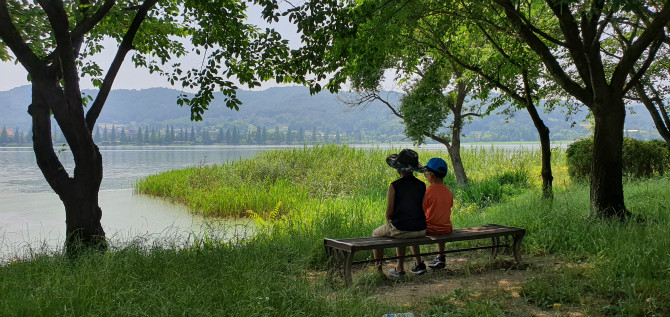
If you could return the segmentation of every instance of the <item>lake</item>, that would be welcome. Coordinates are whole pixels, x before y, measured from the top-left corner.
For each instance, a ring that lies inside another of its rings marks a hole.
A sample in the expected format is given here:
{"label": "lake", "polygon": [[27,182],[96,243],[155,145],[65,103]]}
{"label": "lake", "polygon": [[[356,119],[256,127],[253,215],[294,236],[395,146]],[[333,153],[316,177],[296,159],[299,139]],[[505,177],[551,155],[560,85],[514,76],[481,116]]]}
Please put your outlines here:
{"label": "lake", "polygon": [[[247,220],[213,220],[189,213],[186,207],[173,204],[165,200],[133,193],[132,184],[139,178],[164,171],[206,164],[222,163],[251,157],[258,152],[277,147],[259,147],[191,146],[185,147],[163,146],[135,146],[131,147],[101,147],[104,169],[104,175],[98,200],[103,211],[102,224],[111,242],[127,242],[137,238],[146,239],[149,244],[185,236],[203,229],[225,224],[226,230],[243,231],[250,226]],[[20,147],[0,147],[0,165],[2,169],[0,182],[0,264],[13,256],[33,252],[53,251],[62,247],[65,234],[65,212],[61,201],[48,185],[37,166],[32,148]],[[70,173],[74,165],[71,153],[63,150],[58,156]],[[229,234],[246,234],[246,232],[234,232]]]}

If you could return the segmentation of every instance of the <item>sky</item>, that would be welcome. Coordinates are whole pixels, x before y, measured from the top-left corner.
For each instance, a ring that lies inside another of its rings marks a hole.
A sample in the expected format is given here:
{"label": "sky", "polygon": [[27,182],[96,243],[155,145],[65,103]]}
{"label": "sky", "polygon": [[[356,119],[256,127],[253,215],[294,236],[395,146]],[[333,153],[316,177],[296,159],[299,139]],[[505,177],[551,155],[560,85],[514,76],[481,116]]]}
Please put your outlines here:
{"label": "sky", "polygon": [[[181,89],[181,85],[171,86],[167,80],[157,75],[149,74],[148,70],[143,68],[136,69],[131,61],[132,51],[127,56],[114,82],[113,89],[142,89],[158,87],[164,87],[177,89]],[[4,62],[0,61],[0,91],[6,91],[21,86],[30,84],[27,78],[27,73],[23,67],[13,61],[9,62]],[[300,38],[296,27],[287,21],[281,21],[269,25],[260,18],[261,9],[258,7],[253,7],[248,10],[249,22],[258,25],[262,28],[269,27],[274,28],[281,34],[283,38],[289,39],[291,47],[297,47],[300,43]],[[104,70],[110,64],[116,51],[116,43],[113,41],[106,41],[105,44],[106,49],[95,59]],[[187,68],[197,65],[202,61],[201,57],[192,56],[181,59],[180,62]],[[83,89],[91,89],[93,86],[88,79],[81,79],[80,84]],[[261,90],[278,85],[274,81],[270,81],[263,84]]]}

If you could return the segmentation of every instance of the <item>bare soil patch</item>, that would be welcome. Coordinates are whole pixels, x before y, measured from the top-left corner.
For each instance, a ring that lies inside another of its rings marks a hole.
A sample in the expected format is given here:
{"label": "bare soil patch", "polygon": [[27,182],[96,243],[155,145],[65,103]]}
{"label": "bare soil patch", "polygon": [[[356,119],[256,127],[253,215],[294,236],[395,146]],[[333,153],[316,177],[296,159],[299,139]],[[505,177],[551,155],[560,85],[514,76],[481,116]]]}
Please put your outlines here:
{"label": "bare soil patch", "polygon": [[[427,273],[419,276],[414,276],[408,271],[414,264],[414,259],[409,260],[405,265],[408,276],[400,279],[390,279],[386,282],[378,284],[374,291],[376,298],[391,305],[414,311],[417,316],[421,316],[421,311],[425,310],[429,304],[429,299],[434,297],[443,298],[455,305],[460,305],[459,300],[454,298],[455,292],[466,293],[469,300],[488,299],[496,301],[508,316],[585,316],[578,307],[554,306],[542,308],[526,301],[520,293],[524,282],[532,278],[540,278],[547,272],[568,264],[562,262],[551,256],[525,256],[522,264],[516,264],[512,258],[502,257],[495,259],[479,254],[467,255],[447,258],[447,268],[441,270],[433,271],[429,269]],[[370,274],[373,270],[371,266],[358,268],[355,276]],[[396,266],[394,262],[385,264],[384,273]]]}

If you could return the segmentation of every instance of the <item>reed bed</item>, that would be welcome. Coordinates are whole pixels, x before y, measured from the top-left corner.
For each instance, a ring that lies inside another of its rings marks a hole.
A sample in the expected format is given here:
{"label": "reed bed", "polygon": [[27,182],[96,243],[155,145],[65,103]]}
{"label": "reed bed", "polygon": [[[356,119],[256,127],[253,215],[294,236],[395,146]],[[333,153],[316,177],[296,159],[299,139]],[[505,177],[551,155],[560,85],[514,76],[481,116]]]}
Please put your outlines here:
{"label": "reed bed", "polygon": [[[400,149],[360,149],[344,146],[319,146],[311,148],[300,148],[263,152],[252,159],[171,171],[147,177],[138,181],[134,186],[140,193],[168,198],[187,205],[192,211],[209,216],[228,217],[245,217],[251,212],[265,215],[281,202],[283,211],[304,209],[337,197],[349,199],[372,199],[375,205],[385,197],[388,184],[398,177],[395,171],[386,165],[385,158]],[[458,187],[451,172],[445,181],[448,185],[458,191],[466,194],[468,203],[481,203],[487,193],[476,193],[483,186],[495,187],[501,182],[495,177],[516,172],[519,182],[537,184],[541,183],[541,179],[529,178],[533,166],[538,165],[540,157],[538,151],[530,150],[517,151],[506,149],[480,147],[463,150],[463,157],[472,185],[467,187]],[[445,151],[420,151],[421,162],[426,163],[430,157],[441,157],[450,162]],[[498,186],[488,190],[501,192],[497,195],[502,197],[503,189]]]}

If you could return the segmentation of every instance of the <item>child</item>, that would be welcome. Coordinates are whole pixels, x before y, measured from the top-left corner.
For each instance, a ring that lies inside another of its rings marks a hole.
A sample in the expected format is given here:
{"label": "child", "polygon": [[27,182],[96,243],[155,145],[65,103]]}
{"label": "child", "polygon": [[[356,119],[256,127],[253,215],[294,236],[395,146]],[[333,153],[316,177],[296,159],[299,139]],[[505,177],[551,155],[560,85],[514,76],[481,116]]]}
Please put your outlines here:
{"label": "child", "polygon": [[[388,165],[396,169],[400,178],[390,184],[387,194],[386,223],[373,231],[372,236],[377,237],[410,238],[423,237],[426,233],[426,220],[422,205],[426,188],[423,182],[414,177],[413,172],[423,170],[418,161],[418,155],[414,150],[404,149],[398,154],[389,155],[386,160]],[[404,246],[395,250],[400,257],[396,269],[389,270],[389,276],[396,277],[404,275],[404,257],[406,250]],[[379,259],[383,257],[383,249],[375,249],[373,252],[374,258],[379,260],[376,265],[378,271],[382,272],[382,263]]]}
{"label": "child", "polygon": [[[426,191],[423,206],[427,222],[427,234],[432,235],[446,235],[451,233],[453,225],[450,218],[454,195],[452,191],[445,185],[443,180],[449,170],[446,163],[442,158],[431,158],[426,166],[426,171],[424,174],[430,184]],[[445,257],[444,253],[445,247],[444,243],[439,243],[438,248],[439,256],[434,259],[428,266],[432,269],[440,269],[445,267]]]}
{"label": "child", "polygon": [[[451,233],[452,229],[452,223],[450,218],[453,205],[453,192],[445,185],[443,180],[449,170],[446,163],[442,158],[433,158],[426,164],[424,175],[430,184],[426,191],[422,206],[425,213],[427,225],[427,235],[446,235]],[[438,248],[439,256],[434,259],[428,266],[432,269],[440,269],[445,267],[445,257],[444,255],[445,247],[444,243],[439,243]],[[418,275],[426,272],[426,268],[419,256],[416,267],[412,268],[411,272]],[[419,254],[419,246],[412,246],[412,250],[413,254]]]}

